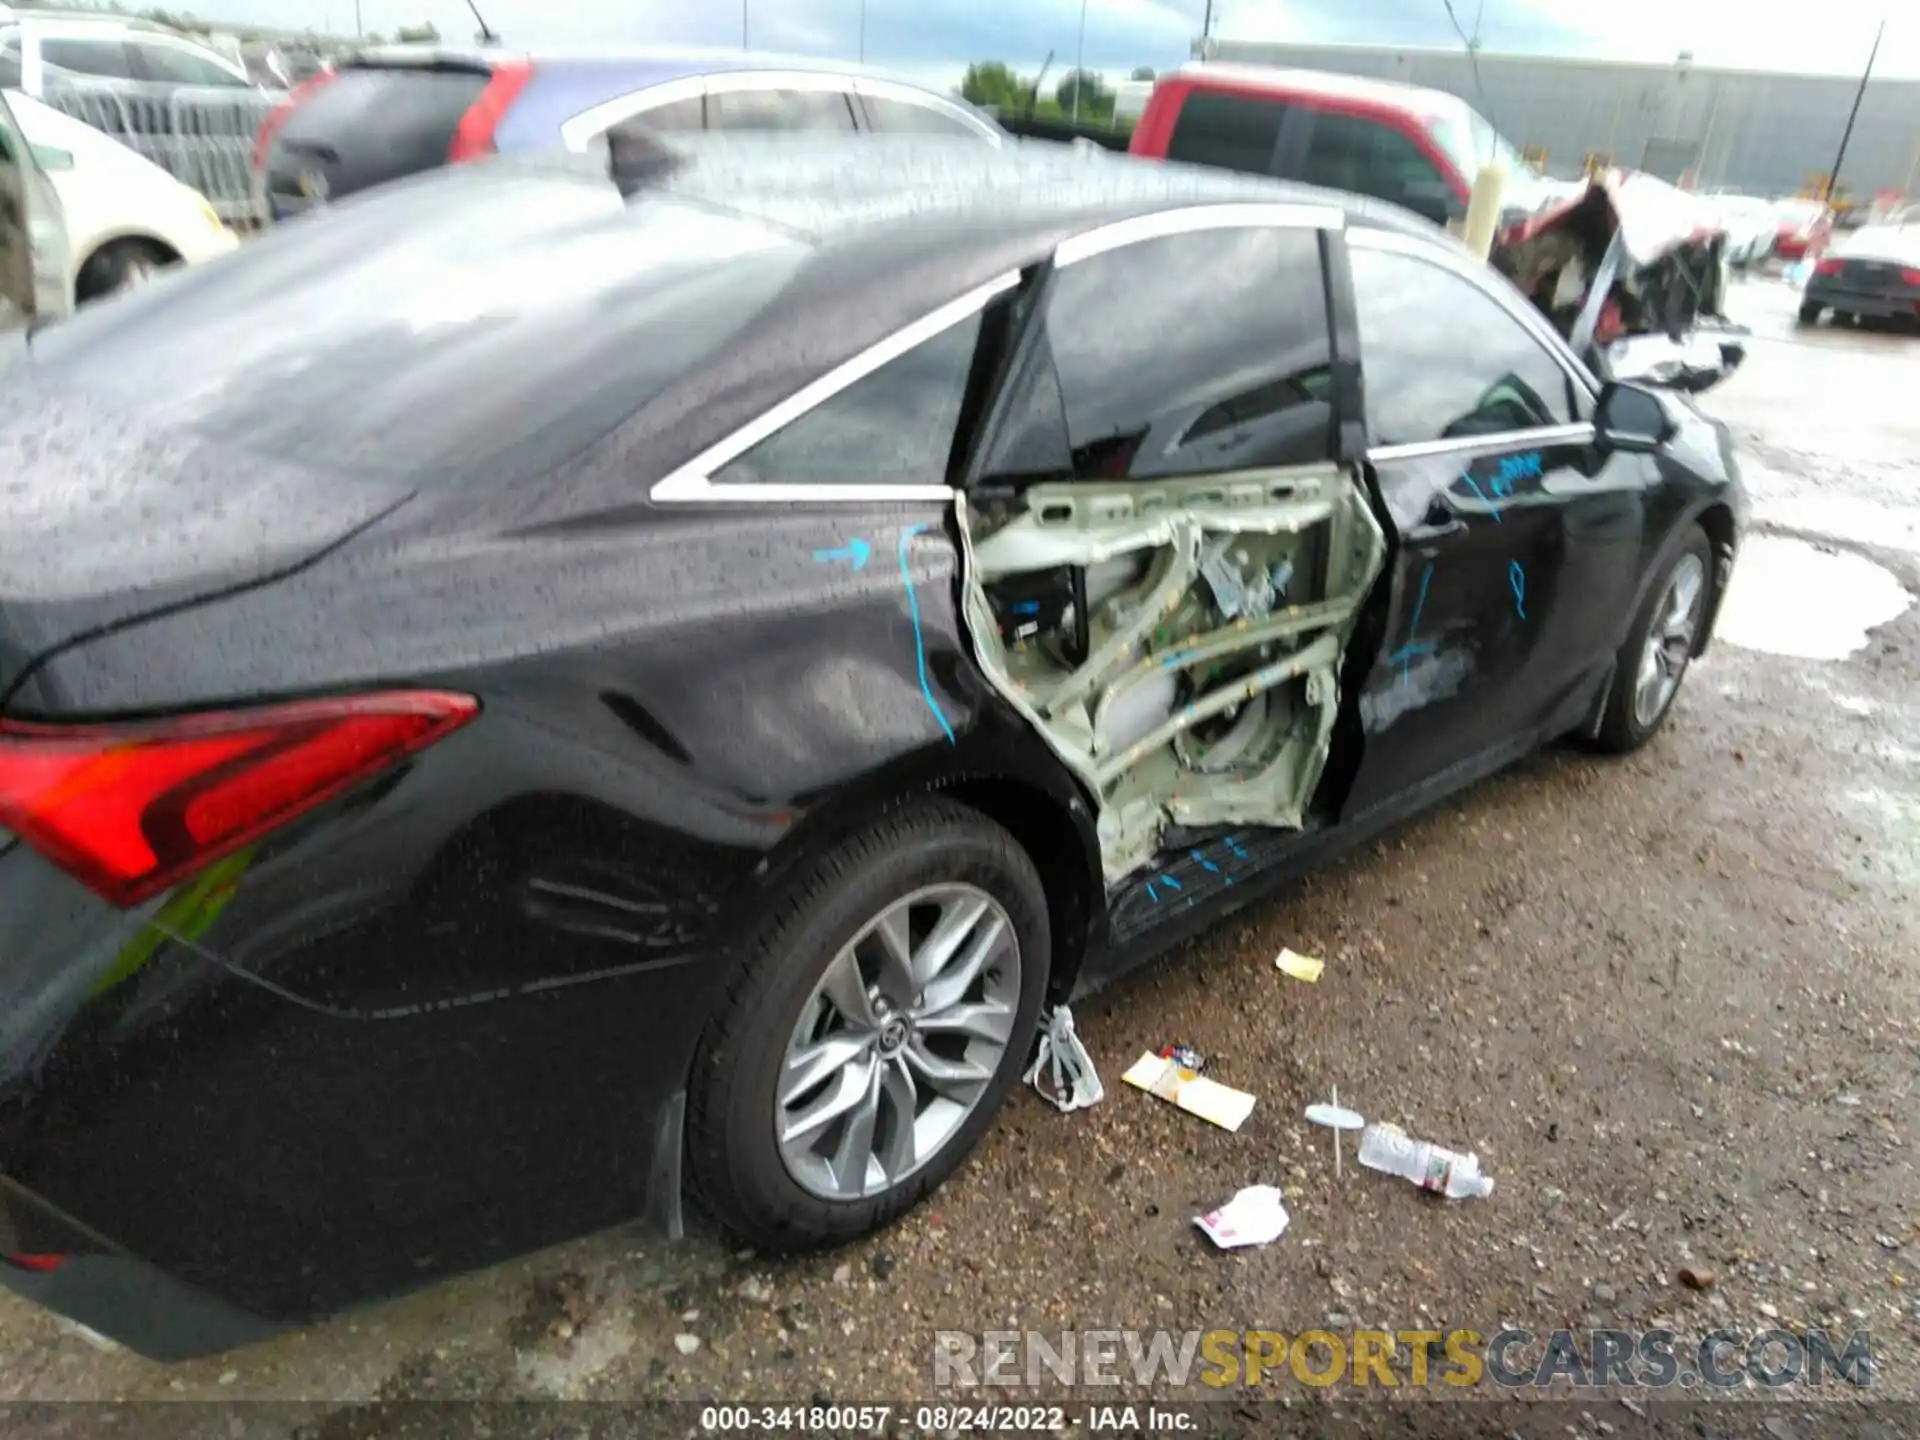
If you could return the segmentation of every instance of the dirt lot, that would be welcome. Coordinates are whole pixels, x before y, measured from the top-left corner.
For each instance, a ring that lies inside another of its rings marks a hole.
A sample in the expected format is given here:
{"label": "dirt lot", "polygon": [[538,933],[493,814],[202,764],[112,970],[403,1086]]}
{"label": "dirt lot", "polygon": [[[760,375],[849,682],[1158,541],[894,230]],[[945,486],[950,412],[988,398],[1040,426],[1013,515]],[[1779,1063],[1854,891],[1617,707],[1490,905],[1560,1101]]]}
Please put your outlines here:
{"label": "dirt lot", "polygon": [[[240,1353],[168,1369],[95,1347],[17,1301],[0,1297],[0,1399],[309,1399],[320,1433],[344,1436],[435,1422],[326,1412],[369,1398],[931,1399],[935,1329],[1242,1328],[1669,1326],[1685,1333],[1815,1325],[1874,1334],[1874,1396],[1920,1403],[1920,736],[1920,609],[1909,607],[1845,659],[1812,659],[1885,584],[1862,555],[1920,592],[1920,338],[1832,331],[1795,336],[1785,287],[1757,281],[1738,297],[1760,334],[1748,367],[1707,400],[1749,442],[1763,542],[1754,543],[1722,645],[1691,674],[1672,724],[1644,753],[1621,763],[1550,752],[1455,801],[1082,1009],[1079,1023],[1109,1085],[1099,1108],[1063,1118],[1022,1090],[969,1167],[893,1232],[833,1256],[769,1264],[702,1234],[673,1249],[635,1231],[606,1234]],[[1498,1184],[1492,1198],[1447,1204],[1351,1165],[1336,1184],[1328,1144],[1299,1114],[1332,1088],[1366,1114],[1478,1153]],[[1203,1048],[1217,1077],[1260,1097],[1242,1131],[1228,1135],[1117,1083],[1126,1062],[1172,1039]],[[1284,1186],[1293,1225],[1272,1247],[1222,1256],[1193,1228],[1192,1216],[1256,1181]],[[1619,1398],[1594,1396],[1565,1417],[1572,1434],[1637,1433]],[[1282,944],[1327,959],[1322,982],[1302,985],[1272,969]],[[1881,1410],[1885,1434],[1920,1430],[1916,1410]],[[1709,1433],[1738,1433],[1751,1411],[1723,1405]],[[1313,1397],[1289,1378],[1264,1393]]]}

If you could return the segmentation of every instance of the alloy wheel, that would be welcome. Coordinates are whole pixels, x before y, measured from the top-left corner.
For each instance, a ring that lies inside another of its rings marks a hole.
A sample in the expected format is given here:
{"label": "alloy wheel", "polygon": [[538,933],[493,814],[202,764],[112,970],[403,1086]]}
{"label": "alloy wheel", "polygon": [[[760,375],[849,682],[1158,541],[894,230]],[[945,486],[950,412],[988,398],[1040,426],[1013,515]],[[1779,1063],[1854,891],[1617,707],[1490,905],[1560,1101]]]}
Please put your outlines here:
{"label": "alloy wheel", "polygon": [[853,1201],[884,1193],[927,1164],[972,1116],[997,1075],[1014,1031],[1020,1001],[1021,955],[1013,923],[999,901],[973,885],[954,883],[924,888],[891,903],[837,952],[806,1004],[787,1045],[774,1098],[775,1136],[786,1171],[804,1190],[823,1199]]}
{"label": "alloy wheel", "polygon": [[1652,728],[1670,705],[1691,655],[1705,592],[1705,565],[1698,554],[1683,554],[1670,576],[1645,642],[1635,682],[1634,720],[1643,730]]}

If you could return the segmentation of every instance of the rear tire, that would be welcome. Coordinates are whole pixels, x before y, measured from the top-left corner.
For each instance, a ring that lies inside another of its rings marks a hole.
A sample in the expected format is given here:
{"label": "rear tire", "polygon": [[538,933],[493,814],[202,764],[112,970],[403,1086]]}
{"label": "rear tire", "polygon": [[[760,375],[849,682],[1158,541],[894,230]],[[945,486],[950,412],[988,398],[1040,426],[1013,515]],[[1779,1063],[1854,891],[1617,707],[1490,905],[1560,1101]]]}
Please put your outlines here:
{"label": "rear tire", "polygon": [[1816,302],[1804,302],[1799,306],[1797,316],[1798,324],[1809,325],[1816,323],[1824,307]]}
{"label": "rear tire", "polygon": [[[965,1159],[987,1127],[1030,1056],[1049,976],[1050,935],[1044,886],[1031,860],[1011,835],[987,818],[953,802],[930,800],[908,806],[827,852],[798,878],[745,949],[701,1042],[689,1081],[688,1161],[697,1195],[726,1229],[760,1249],[786,1251],[839,1243],[882,1227],[919,1202]],[[941,933],[966,935],[941,969]]]}
{"label": "rear tire", "polygon": [[1663,725],[1678,694],[1703,625],[1715,598],[1712,545],[1705,531],[1696,525],[1659,567],[1623,646],[1616,656],[1613,681],[1595,740],[1596,749],[1622,755],[1641,748]]}

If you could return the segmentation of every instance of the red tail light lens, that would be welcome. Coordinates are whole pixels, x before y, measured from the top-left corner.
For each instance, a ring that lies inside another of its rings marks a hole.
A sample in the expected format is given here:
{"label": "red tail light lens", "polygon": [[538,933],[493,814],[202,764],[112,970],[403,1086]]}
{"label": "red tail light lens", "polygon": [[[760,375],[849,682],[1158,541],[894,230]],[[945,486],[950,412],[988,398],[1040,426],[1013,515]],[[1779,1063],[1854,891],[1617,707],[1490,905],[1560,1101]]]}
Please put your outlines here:
{"label": "red tail light lens", "polygon": [[1816,262],[1815,273],[1824,276],[1836,276],[1840,274],[1842,267],[1842,262],[1837,259],[1821,259]]}
{"label": "red tail light lens", "polygon": [[0,721],[0,824],[115,905],[134,905],[447,735],[473,718],[479,705],[469,696],[437,692],[402,692],[200,715],[155,723],[72,727]]}
{"label": "red tail light lens", "polygon": [[53,1271],[61,1267],[69,1257],[63,1254],[31,1254],[11,1254],[4,1257],[9,1263],[26,1270],[44,1273]]}
{"label": "red tail light lens", "polygon": [[529,62],[504,62],[496,66],[487,85],[461,118],[450,146],[448,158],[452,164],[477,158],[495,152],[495,133],[502,118],[524,89],[531,77],[532,69]]}
{"label": "red tail light lens", "polygon": [[287,95],[269,114],[257,134],[252,157],[252,168],[256,171],[264,170],[272,141],[293,111],[316,91],[336,78],[337,71],[326,70],[298,84]]}
{"label": "red tail light lens", "polygon": [[1901,274],[1903,282],[1911,286],[1920,286],[1920,268],[1903,268]]}

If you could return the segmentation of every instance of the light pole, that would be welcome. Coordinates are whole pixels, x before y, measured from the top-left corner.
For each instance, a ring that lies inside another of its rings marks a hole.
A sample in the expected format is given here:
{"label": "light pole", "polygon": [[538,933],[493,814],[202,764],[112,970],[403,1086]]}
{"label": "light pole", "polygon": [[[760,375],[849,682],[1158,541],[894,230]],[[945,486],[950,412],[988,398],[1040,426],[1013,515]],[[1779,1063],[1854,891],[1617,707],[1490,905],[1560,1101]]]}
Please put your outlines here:
{"label": "light pole", "polygon": [[865,42],[866,0],[860,0],[859,7],[859,21],[858,32],[859,36],[858,49],[859,62],[864,63]]}
{"label": "light pole", "polygon": [[1876,32],[1876,36],[1860,81],[1853,104],[1826,187],[1826,200],[1831,203],[1839,179],[1840,171],[1864,93],[1871,75],[1886,23],[1883,18]]}
{"label": "light pole", "polygon": [[355,0],[355,20],[356,38],[364,38],[364,29],[362,19],[362,13],[361,0]]}
{"label": "light pole", "polygon": [[1072,121],[1077,124],[1079,115],[1081,93],[1084,86],[1084,44],[1087,9],[1087,0],[1081,0],[1078,43],[1077,47],[1072,110]]}
{"label": "light pole", "polygon": [[748,7],[749,0],[742,0],[742,50],[749,50]]}

